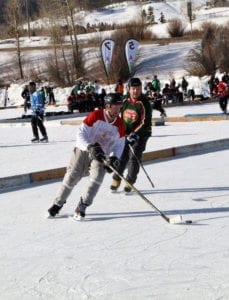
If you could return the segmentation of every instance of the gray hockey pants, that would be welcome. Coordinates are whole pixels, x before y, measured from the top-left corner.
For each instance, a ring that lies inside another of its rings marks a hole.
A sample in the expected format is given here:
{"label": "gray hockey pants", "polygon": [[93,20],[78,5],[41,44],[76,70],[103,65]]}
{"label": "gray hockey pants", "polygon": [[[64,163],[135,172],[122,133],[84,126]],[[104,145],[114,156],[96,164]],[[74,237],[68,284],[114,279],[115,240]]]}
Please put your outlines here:
{"label": "gray hockey pants", "polygon": [[[92,204],[93,200],[97,193],[105,175],[105,170],[103,164],[95,160],[91,160],[88,151],[83,151],[78,148],[74,148],[72,155],[60,188],[57,193],[54,203],[62,207],[66,202],[67,199],[75,185],[81,180],[81,178],[89,172],[89,180],[81,196],[83,202],[88,206]],[[78,200],[80,200],[80,196]]]}

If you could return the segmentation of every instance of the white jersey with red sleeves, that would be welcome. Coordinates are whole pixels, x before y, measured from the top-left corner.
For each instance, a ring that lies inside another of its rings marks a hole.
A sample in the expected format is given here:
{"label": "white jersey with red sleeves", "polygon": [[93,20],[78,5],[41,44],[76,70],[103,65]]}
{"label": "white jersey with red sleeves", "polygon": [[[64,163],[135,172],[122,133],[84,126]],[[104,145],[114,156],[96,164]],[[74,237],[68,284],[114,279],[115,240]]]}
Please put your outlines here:
{"label": "white jersey with red sleeves", "polygon": [[109,123],[104,109],[99,109],[92,112],[88,114],[88,116],[84,119],[82,124],[78,130],[77,135],[76,143],[76,147],[80,148],[82,151],[86,151],[89,144],[99,143],[105,154],[109,156],[115,156],[120,158],[124,148],[125,142],[125,127],[122,119],[118,116],[113,122]]}

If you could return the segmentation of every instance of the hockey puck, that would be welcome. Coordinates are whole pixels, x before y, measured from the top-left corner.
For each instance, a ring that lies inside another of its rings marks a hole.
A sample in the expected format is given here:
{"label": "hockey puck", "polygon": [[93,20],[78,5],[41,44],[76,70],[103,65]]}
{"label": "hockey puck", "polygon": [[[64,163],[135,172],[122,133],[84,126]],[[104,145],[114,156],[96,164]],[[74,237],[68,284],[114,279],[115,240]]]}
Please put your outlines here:
{"label": "hockey puck", "polygon": [[192,222],[192,220],[186,220],[185,223],[187,224],[191,224]]}

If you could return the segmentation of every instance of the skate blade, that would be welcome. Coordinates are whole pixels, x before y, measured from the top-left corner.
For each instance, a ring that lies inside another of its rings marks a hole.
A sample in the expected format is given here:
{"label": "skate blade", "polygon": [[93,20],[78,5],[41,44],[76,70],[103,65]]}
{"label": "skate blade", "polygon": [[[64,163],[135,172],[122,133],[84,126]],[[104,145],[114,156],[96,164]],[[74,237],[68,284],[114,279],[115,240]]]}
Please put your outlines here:
{"label": "skate blade", "polygon": [[79,216],[81,215],[74,214],[73,218],[72,216],[73,221],[81,222],[85,220],[85,217]]}
{"label": "skate blade", "polygon": [[125,192],[123,193],[127,196],[129,196],[133,195],[133,192],[132,191],[128,192],[123,191]]}
{"label": "skate blade", "polygon": [[54,219],[55,217],[50,215],[48,212],[47,212],[45,216],[46,216],[46,219]]}
{"label": "skate blade", "polygon": [[181,224],[182,222],[182,217],[183,216],[179,215],[171,218],[169,218],[169,223],[172,224]]}

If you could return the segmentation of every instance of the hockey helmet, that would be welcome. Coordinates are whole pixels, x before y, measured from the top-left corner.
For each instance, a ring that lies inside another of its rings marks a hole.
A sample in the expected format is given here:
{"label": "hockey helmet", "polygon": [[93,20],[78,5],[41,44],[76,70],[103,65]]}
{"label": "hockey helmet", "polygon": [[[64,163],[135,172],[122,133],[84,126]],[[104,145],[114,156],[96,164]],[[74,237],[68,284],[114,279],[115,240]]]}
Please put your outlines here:
{"label": "hockey helmet", "polygon": [[131,78],[130,78],[128,83],[128,87],[131,87],[136,86],[134,87],[138,86],[141,86],[142,84],[141,80],[139,78],[135,77]]}
{"label": "hockey helmet", "polygon": [[116,105],[121,105],[123,103],[122,96],[121,98],[120,94],[116,93],[110,93],[104,97],[104,104],[107,105],[105,104]]}

